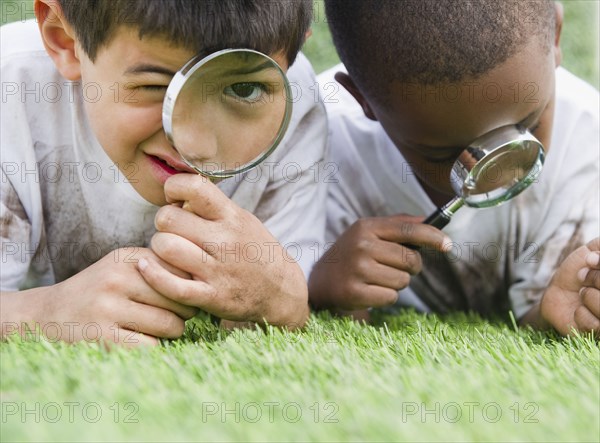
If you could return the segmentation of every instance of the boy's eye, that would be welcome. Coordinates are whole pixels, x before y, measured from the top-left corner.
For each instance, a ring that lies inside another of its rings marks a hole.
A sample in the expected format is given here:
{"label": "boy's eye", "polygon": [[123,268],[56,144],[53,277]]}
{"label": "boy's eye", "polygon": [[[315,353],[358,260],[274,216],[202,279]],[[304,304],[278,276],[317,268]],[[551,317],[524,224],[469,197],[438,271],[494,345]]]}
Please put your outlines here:
{"label": "boy's eye", "polygon": [[238,100],[243,101],[250,103],[255,103],[263,99],[263,97],[266,92],[266,85],[259,83],[253,83],[250,82],[246,83],[236,83],[231,85],[224,88],[224,94],[232,97]]}
{"label": "boy's eye", "polygon": [[165,85],[145,85],[141,86],[142,89],[150,91],[163,91],[167,89],[167,86]]}

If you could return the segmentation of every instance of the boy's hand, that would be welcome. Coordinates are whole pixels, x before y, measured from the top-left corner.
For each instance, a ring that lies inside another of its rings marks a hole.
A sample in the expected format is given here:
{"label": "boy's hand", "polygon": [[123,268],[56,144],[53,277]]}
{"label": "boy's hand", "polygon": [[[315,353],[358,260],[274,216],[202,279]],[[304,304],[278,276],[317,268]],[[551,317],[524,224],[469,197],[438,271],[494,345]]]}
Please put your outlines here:
{"label": "boy's hand", "polygon": [[362,219],[358,221],[347,230],[313,268],[309,283],[310,298],[313,305],[318,308],[352,311],[373,307],[381,307],[393,304],[397,301],[399,290],[408,286],[411,276],[418,274],[422,267],[420,252],[403,245],[412,245],[431,248],[442,251],[450,242],[447,236],[439,230],[431,226],[422,224],[423,218],[400,215],[386,217]]}
{"label": "boy's hand", "polygon": [[[182,305],[161,295],[147,284],[135,267],[141,257],[158,259],[149,249],[131,247],[114,251],[74,276],[53,286],[12,293],[2,294],[4,307],[18,315],[3,316],[3,336],[7,328],[20,329],[22,334],[26,333],[21,322],[29,324],[28,328],[33,332],[36,326],[50,338],[70,342],[99,340],[133,346],[158,343],[158,338],[177,338],[184,332],[184,321],[196,314],[197,309]],[[35,305],[35,312],[30,308],[22,308],[23,300],[30,306]]]}
{"label": "boy's hand", "polygon": [[573,329],[583,332],[589,332],[594,331],[595,337],[600,337],[600,238],[596,238],[587,244],[579,248],[570,254],[557,270],[540,303],[540,312],[542,320],[548,323],[563,335],[569,335]]}
{"label": "boy's hand", "polygon": [[185,279],[165,270],[153,259],[140,261],[139,268],[146,281],[157,291],[180,303],[197,307],[223,319],[235,321],[248,321],[293,327],[303,326],[308,317],[308,298],[305,277],[300,267],[286,253],[284,249],[255,216],[237,206],[206,178],[198,175],[178,174],[166,180],[165,193],[169,203],[188,201],[189,212],[175,205],[164,206],[158,211],[155,221],[157,232],[151,240],[151,248],[162,260],[191,275],[193,279]]}

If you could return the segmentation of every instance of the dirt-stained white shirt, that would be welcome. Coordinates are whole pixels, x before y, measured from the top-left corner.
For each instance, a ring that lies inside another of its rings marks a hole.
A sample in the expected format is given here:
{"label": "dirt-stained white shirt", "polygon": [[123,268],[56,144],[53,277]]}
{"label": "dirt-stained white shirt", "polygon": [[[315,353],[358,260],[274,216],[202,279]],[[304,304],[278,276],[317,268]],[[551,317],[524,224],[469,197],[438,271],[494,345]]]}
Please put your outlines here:
{"label": "dirt-stained white shirt", "polygon": [[[83,91],[80,82],[70,82],[61,77],[44,49],[36,23],[30,21],[1,27],[1,62],[2,90],[0,142],[1,176],[0,232],[2,244],[1,290],[13,290],[54,284],[72,276],[115,249],[130,246],[147,246],[154,231],[154,215],[159,208],[143,200],[98,143],[84,113],[84,101],[96,97],[89,91]],[[315,77],[309,62],[301,53],[287,75],[294,91],[292,116],[287,133],[278,148],[262,165],[240,177],[224,180],[218,185],[234,202],[257,216],[308,274],[323,241],[325,221],[324,204],[326,192],[323,180],[327,125],[324,108],[314,91]],[[240,245],[240,259],[244,258],[242,249],[246,245]]]}
{"label": "dirt-stained white shirt", "polygon": [[[558,266],[570,252],[600,234],[599,210],[599,92],[561,67],[556,73],[556,105],[551,145],[539,180],[517,197],[499,207],[483,209],[461,208],[444,230],[454,242],[450,254],[424,254],[422,273],[411,279],[411,285],[399,293],[399,306],[411,306],[424,311],[448,312],[456,310],[475,311],[485,315],[505,315],[510,308],[519,319],[539,300]],[[317,76],[330,121],[331,160],[337,165],[337,180],[328,187],[326,240],[331,243],[360,218],[404,214],[423,216],[431,214],[436,208],[418,182],[410,166],[379,124],[366,118],[357,102],[333,78],[336,71],[346,71],[341,64]]]}

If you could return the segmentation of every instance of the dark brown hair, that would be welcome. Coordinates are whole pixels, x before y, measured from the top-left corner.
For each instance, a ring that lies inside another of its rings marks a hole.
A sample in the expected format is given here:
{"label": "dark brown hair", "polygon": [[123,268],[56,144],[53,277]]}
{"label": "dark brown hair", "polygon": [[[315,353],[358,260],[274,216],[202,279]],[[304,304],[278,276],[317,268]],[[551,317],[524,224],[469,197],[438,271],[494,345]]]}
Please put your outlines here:
{"label": "dark brown hair", "polygon": [[326,13],[337,51],[353,79],[366,92],[379,96],[386,93],[391,82],[412,82],[426,85],[457,82],[466,78],[475,78],[488,72],[512,56],[533,38],[539,39],[541,50],[549,51],[552,46],[555,30],[555,7],[551,0],[520,1],[494,0],[326,0]]}
{"label": "dark brown hair", "polygon": [[303,43],[312,18],[312,0],[135,0],[58,0],[66,19],[73,28],[86,54],[93,62],[100,47],[109,43],[115,32],[121,26],[138,28],[140,38],[147,36],[163,37],[175,45],[185,47],[197,53],[206,53],[227,48],[247,48],[270,54],[285,52],[288,63],[292,64]]}

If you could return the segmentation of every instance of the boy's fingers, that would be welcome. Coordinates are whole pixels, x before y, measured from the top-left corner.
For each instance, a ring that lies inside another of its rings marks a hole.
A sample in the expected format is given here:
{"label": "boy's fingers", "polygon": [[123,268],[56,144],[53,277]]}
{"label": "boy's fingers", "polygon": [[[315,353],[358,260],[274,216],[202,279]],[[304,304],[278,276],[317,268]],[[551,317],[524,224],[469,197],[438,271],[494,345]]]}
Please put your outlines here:
{"label": "boy's fingers", "polygon": [[600,253],[595,251],[588,253],[586,257],[586,263],[591,269],[595,269],[600,270]]}
{"label": "boy's fingers", "polygon": [[218,187],[210,181],[210,179],[201,175],[187,174],[175,174],[168,179],[165,183],[164,188],[167,201],[171,203],[186,201],[193,212],[206,219],[211,220],[217,220],[225,217],[231,209],[232,203]]}
{"label": "boy's fingers", "polygon": [[180,270],[173,267],[167,263],[160,260],[153,251],[147,248],[135,247],[130,248],[126,247],[113,251],[115,260],[119,261],[123,261],[127,263],[136,263],[143,258],[154,258],[164,267],[171,272],[183,278],[191,278],[190,275]]}
{"label": "boy's fingers", "polygon": [[597,237],[587,243],[586,246],[590,251],[593,251],[600,252],[600,237]]}
{"label": "boy's fingers", "polygon": [[115,331],[111,338],[114,342],[125,347],[130,348],[138,347],[143,346],[155,346],[159,344],[159,340],[155,337],[122,327],[118,327]]}
{"label": "boy's fingers", "polygon": [[386,288],[392,289],[396,291],[404,288],[410,283],[410,274],[404,271],[393,268],[377,263],[376,263],[370,266],[366,275],[361,276],[361,280],[370,285],[379,286]]}
{"label": "boy's fingers", "polygon": [[574,319],[578,330],[585,332],[589,332],[594,331],[596,335],[600,334],[600,319],[593,314],[586,306],[583,305],[578,307],[575,311],[574,315]]}
{"label": "boy's fingers", "polygon": [[189,273],[184,271],[179,268],[175,267],[163,260],[159,257],[155,257],[155,260],[164,268],[168,271],[175,275],[182,278],[191,279],[192,277]]}
{"label": "boy's fingers", "polygon": [[366,304],[355,309],[371,307],[384,307],[392,305],[397,302],[399,294],[397,290],[389,288],[385,288],[380,286],[374,285],[366,285],[364,292],[366,299]]}
{"label": "boy's fingers", "polygon": [[583,287],[580,293],[582,298],[583,305],[596,317],[600,319],[600,290],[593,288],[587,287]]}
{"label": "boy's fingers", "polygon": [[153,259],[155,260],[168,271],[182,278],[186,278],[190,279],[191,275],[177,268],[162,260],[158,257],[154,251],[148,250],[148,253],[140,254],[137,259],[136,264],[142,259]]}
{"label": "boy's fingers", "polygon": [[583,268],[577,272],[577,276],[582,286],[586,287],[590,287],[600,289],[600,271],[593,269]]}
{"label": "boy's fingers", "polygon": [[178,338],[184,333],[184,321],[177,315],[170,311],[155,306],[132,302],[132,304],[127,308],[127,319],[135,319],[135,321],[130,321],[124,320],[118,321],[118,325],[125,325],[130,330],[153,336],[157,338],[169,338],[171,339]]}
{"label": "boy's fingers", "polygon": [[213,306],[217,292],[212,286],[207,283],[201,281],[184,279],[171,274],[152,260],[148,260],[140,270],[140,271],[146,282],[158,292],[183,305],[192,306],[211,312],[215,310]]}
{"label": "boy's fingers", "polygon": [[[181,304],[165,296],[151,286],[145,290],[136,291],[136,290],[131,291],[130,300],[137,304],[142,304],[166,310],[175,314],[185,320],[192,318],[199,311],[194,307]],[[143,258],[138,261],[137,268],[143,278],[142,269],[146,267],[149,262],[153,261],[157,267],[164,267],[152,258]],[[186,279],[190,277],[182,277]]]}
{"label": "boy's fingers", "polygon": [[202,218],[196,214],[181,208],[172,205],[164,206],[159,209],[155,217],[155,226],[158,232],[172,233],[190,240],[198,246],[203,247],[203,243],[213,244],[220,232],[216,223]]}
{"label": "boy's fingers", "polygon": [[[422,268],[422,260],[419,252],[395,243],[384,241],[379,241],[377,244],[373,245],[372,251],[370,251],[372,258],[382,265],[385,265],[408,272],[412,275],[418,274]],[[369,245],[365,245],[366,249],[370,247]]]}
{"label": "boy's fingers", "polygon": [[451,246],[452,242],[448,236],[438,229],[420,222],[416,222],[416,220],[422,220],[422,218],[402,216],[392,216],[383,218],[375,225],[375,234],[382,239],[402,244],[407,244],[425,247],[423,246],[431,247],[437,250],[444,251],[448,250]]}
{"label": "boy's fingers", "polygon": [[158,232],[151,238],[151,246],[157,255],[171,266],[201,279],[206,275],[207,267],[212,265],[218,257],[220,245],[216,243],[198,245],[183,237],[175,234]]}

